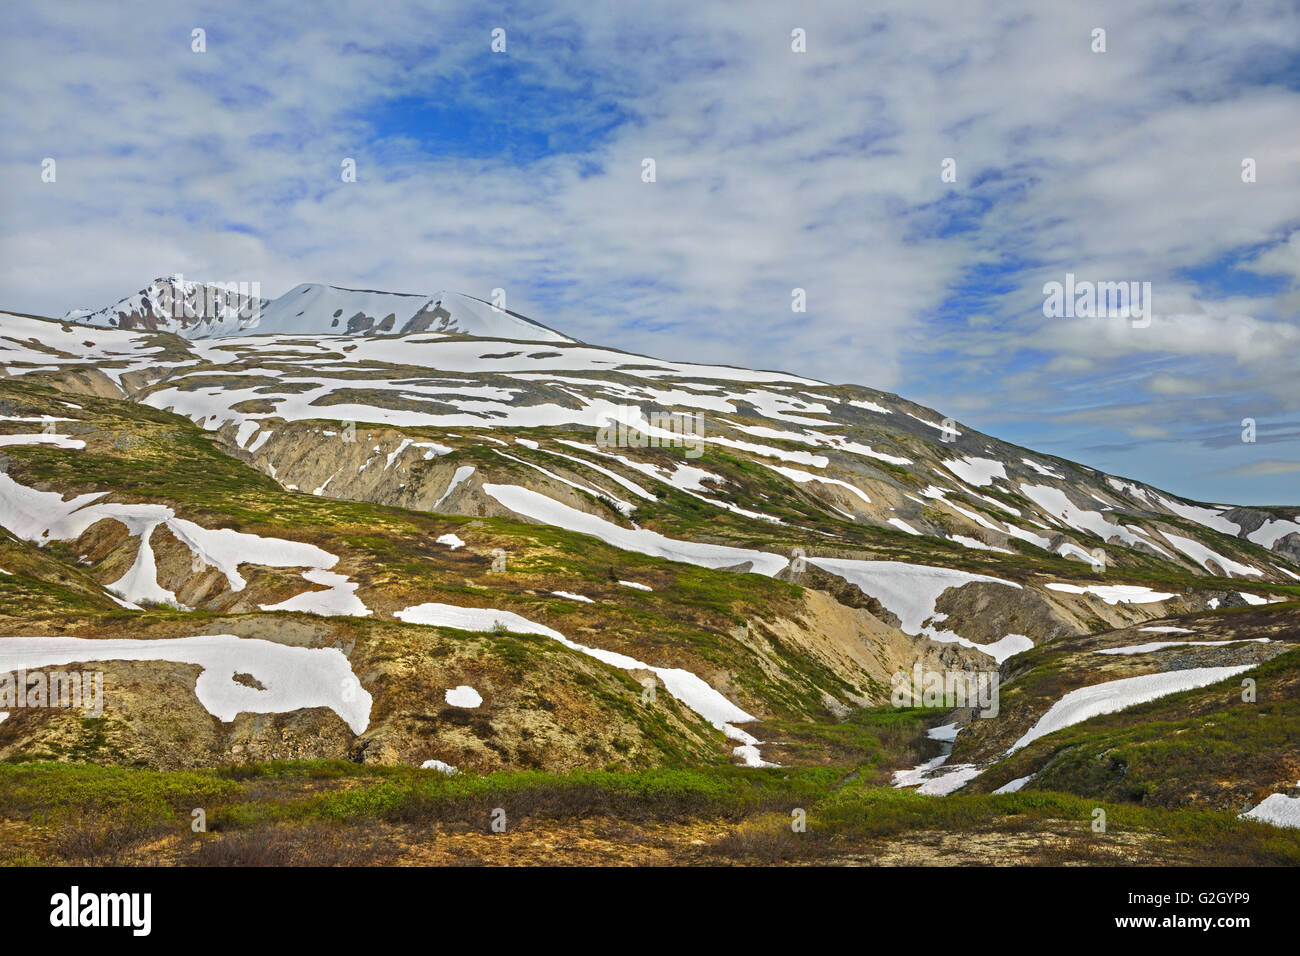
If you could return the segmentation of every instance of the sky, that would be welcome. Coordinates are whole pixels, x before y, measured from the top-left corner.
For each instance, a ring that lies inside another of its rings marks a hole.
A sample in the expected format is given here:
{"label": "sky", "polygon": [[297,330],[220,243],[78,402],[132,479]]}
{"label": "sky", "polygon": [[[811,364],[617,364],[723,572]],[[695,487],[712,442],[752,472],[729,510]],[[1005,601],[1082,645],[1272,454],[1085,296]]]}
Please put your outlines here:
{"label": "sky", "polygon": [[[509,308],[582,340],[657,356],[781,370],[894,392],[995,436],[1211,503],[1300,505],[1300,3],[1290,2],[1096,2],[674,3],[63,3],[9,1],[0,46],[0,309],[47,315],[108,305],[171,272],[213,281],[255,281],[272,297],[304,281],[423,294],[449,288],[485,298],[503,288]],[[1137,282],[1146,316],[1046,314],[1045,285]]]}

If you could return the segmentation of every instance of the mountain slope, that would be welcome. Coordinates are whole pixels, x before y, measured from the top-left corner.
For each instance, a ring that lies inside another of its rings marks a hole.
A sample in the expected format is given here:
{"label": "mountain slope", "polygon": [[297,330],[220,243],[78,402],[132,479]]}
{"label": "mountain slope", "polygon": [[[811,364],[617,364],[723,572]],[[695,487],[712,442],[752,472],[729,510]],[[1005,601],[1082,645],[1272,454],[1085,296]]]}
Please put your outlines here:
{"label": "mountain slope", "polygon": [[[1300,510],[1207,505],[991,438],[895,395],[780,373],[666,361],[573,342],[473,337],[447,324],[394,334],[361,322],[338,333],[286,332],[191,339],[165,332],[95,327],[0,314],[1,525],[0,588],[13,599],[0,631],[12,638],[54,634],[102,640],[217,637],[345,648],[349,672],[374,703],[365,721],[324,685],[309,709],[227,688],[213,706],[205,760],[233,762],[255,741],[258,756],[340,756],[383,764],[439,760],[471,768],[643,766],[728,759],[754,765],[812,758],[809,740],[863,707],[888,706],[895,677],[912,669],[1030,681],[1024,664],[1060,647],[1069,677],[1055,689],[1087,687],[1097,660],[1064,650],[1095,635],[1120,635],[1170,616],[1202,615],[1208,635],[1240,610],[1300,597]],[[0,725],[0,748],[10,755],[77,752],[76,727],[27,711]],[[953,764],[913,780],[924,789],[967,764],[1000,781],[1001,739],[960,708],[947,716],[962,727]],[[462,679],[425,659],[471,645],[482,649],[455,659],[466,683],[505,703],[468,739],[441,697]],[[304,316],[392,313],[399,298],[300,286]],[[116,731],[117,749],[135,760],[187,767],[142,710]],[[182,695],[197,651],[151,669],[138,662],[153,646],[107,645],[137,663],[119,679],[143,687],[151,673]],[[552,655],[525,695],[519,672],[489,661],[516,657],[512,643],[531,633]],[[994,728],[1018,736],[1044,714],[1045,694],[1010,693]],[[1289,641],[1213,652],[1241,668],[1290,651]],[[231,736],[221,709],[260,701],[277,708]],[[249,674],[274,677],[275,651],[240,643]],[[1192,657],[1140,658],[1138,675],[1187,671]],[[594,719],[622,729],[585,744],[582,724]],[[1272,763],[1234,793],[1276,787]],[[667,715],[642,706],[647,688],[672,704]],[[414,296],[409,322],[431,301]],[[527,743],[544,723],[546,747]],[[282,298],[262,317],[284,315]]]}
{"label": "mountain slope", "polygon": [[[503,468],[522,463],[566,501],[576,490],[609,501],[624,517],[668,487],[671,500],[687,497],[726,514],[727,523],[769,536],[797,536],[805,548],[821,537],[852,546],[869,527],[921,538],[925,548],[978,552],[980,561],[998,554],[1052,554],[1085,564],[1177,569],[1256,582],[1300,581],[1300,512],[1189,503],[1144,484],[1002,443],[900,398],[865,388],[826,385],[797,376],[663,361],[567,342],[540,349],[525,342],[488,344],[434,333],[345,338],[334,336],[233,337],[190,344],[122,335],[113,351],[136,360],[98,363],[124,394],[157,408],[175,409],[227,437],[227,445],[290,485],[389,503],[436,502],[447,488],[408,481],[411,455],[429,452],[416,433],[438,434],[452,428],[490,431],[443,447],[484,450]],[[304,444],[327,436],[317,422],[387,425],[384,469],[340,468],[352,450],[332,447],[326,455],[302,454]],[[22,359],[41,370],[93,371],[72,352],[50,366],[47,351],[69,341],[31,326],[5,346],[12,374],[23,370]],[[483,490],[483,468],[454,491],[443,504],[487,514],[511,510]],[[687,518],[678,508],[657,517],[667,532]],[[511,433],[526,440],[508,451],[487,436]]]}

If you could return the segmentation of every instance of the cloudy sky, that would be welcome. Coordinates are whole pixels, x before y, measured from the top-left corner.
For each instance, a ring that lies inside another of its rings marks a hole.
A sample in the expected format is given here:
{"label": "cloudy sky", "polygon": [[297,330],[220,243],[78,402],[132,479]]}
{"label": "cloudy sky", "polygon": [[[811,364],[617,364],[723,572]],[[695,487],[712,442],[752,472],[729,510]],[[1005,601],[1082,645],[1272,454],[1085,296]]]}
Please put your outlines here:
{"label": "cloudy sky", "polygon": [[[256,282],[272,297],[305,280],[409,292],[506,290],[509,307],[587,341],[665,356],[775,369],[894,391],[994,435],[1211,502],[1300,504],[1300,6],[1293,1],[1054,3],[901,2],[897,3],[479,3],[75,4],[7,2],[0,104],[0,308],[47,315],[112,303],[160,275]],[[1151,282],[1150,322],[1113,317],[1045,317],[1043,287],[1072,273],[1080,282]],[[792,311],[792,289],[806,290],[807,312]],[[342,182],[341,163],[354,159],[357,182]],[[56,181],[41,182],[44,159],[55,159]],[[1245,418],[1256,421],[1256,442],[1242,441]],[[644,159],[655,160],[655,182],[643,182]],[[492,51],[493,30],[504,30],[505,52]],[[205,30],[206,51],[194,52],[194,29]],[[793,30],[806,36],[806,52],[794,52]]]}

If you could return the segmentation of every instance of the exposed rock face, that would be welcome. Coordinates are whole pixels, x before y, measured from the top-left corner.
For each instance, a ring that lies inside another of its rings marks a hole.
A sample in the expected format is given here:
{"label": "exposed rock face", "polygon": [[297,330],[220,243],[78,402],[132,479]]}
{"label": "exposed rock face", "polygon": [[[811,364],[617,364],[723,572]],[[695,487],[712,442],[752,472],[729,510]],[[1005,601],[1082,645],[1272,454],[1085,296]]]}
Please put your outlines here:
{"label": "exposed rock face", "polygon": [[781,579],[829,594],[840,604],[846,607],[864,610],[875,618],[896,628],[900,622],[897,616],[883,607],[877,599],[865,594],[854,584],[815,565],[805,561],[802,570],[796,571],[792,565],[777,575]]}
{"label": "exposed rock face", "polygon": [[259,283],[203,283],[184,280],[180,275],[156,279],[143,289],[113,305],[97,311],[75,310],[65,316],[66,321],[126,330],[172,332],[190,339],[239,334],[256,325],[263,306]]}
{"label": "exposed rock face", "polygon": [[884,622],[865,608],[843,604],[836,596],[819,590],[810,590],[804,593],[802,612],[794,617],[761,622],[781,642],[788,642],[813,656],[846,682],[859,688],[859,692],[845,693],[843,701],[831,696],[826,704],[829,711],[843,710],[843,705],[864,706],[881,706],[889,703],[892,677],[898,672],[909,673],[917,663],[930,670],[976,670],[989,665],[987,656],[957,645],[919,641]]}

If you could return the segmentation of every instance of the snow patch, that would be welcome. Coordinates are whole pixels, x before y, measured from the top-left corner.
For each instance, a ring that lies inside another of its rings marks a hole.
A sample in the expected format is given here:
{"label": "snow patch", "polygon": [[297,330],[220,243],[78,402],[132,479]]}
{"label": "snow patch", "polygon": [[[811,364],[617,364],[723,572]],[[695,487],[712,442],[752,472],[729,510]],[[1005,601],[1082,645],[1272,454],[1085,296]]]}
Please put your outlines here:
{"label": "snow patch", "polygon": [[433,759],[422,762],[421,769],[433,770],[448,776],[455,775],[459,772],[456,767],[436,759]]}
{"label": "snow patch", "polygon": [[960,478],[965,483],[980,486],[991,484],[995,478],[1007,479],[1004,464],[998,460],[973,457],[961,458],[943,462],[944,467]]}
{"label": "snow patch", "polygon": [[1277,793],[1271,795],[1254,808],[1239,815],[1239,819],[1249,819],[1271,824],[1278,827],[1300,828],[1300,797],[1291,797],[1285,794]]}
{"label": "snow patch", "polygon": [[552,592],[552,594],[570,600],[585,603],[595,603],[592,598],[579,594],[558,590]]}
{"label": "snow patch", "polygon": [[1121,603],[1142,604],[1159,602],[1175,597],[1172,593],[1157,592],[1144,586],[1116,585],[1095,585],[1081,586],[1063,583],[1048,583],[1045,587],[1055,591],[1076,594],[1093,594],[1112,606]]}
{"label": "snow patch", "polygon": [[454,688],[446,690],[444,697],[446,703],[451,706],[470,709],[479,707],[483,701],[482,697],[473,687],[466,685],[459,685]]}
{"label": "snow patch", "polygon": [[992,791],[993,794],[1006,794],[1018,792],[1038,774],[1032,772],[1031,774],[1017,778]]}

